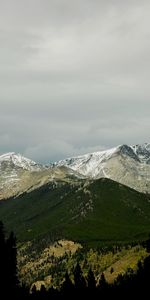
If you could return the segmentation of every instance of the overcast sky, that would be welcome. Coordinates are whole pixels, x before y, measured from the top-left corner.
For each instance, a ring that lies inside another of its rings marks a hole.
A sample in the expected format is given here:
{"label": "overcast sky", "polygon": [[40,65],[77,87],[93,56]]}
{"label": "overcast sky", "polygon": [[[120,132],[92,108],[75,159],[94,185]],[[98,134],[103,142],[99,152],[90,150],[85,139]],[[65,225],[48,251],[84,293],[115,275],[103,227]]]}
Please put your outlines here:
{"label": "overcast sky", "polygon": [[150,0],[32,0],[0,0],[0,154],[14,151],[40,162],[46,162],[55,161],[67,157],[108,148],[121,144],[133,144],[150,142],[150,16]]}

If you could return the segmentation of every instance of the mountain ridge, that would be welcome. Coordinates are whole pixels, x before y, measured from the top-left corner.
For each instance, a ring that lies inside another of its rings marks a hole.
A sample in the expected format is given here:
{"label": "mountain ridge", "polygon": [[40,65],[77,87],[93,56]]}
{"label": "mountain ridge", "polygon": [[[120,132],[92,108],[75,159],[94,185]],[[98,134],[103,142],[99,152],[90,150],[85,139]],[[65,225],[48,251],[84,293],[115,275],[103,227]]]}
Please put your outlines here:
{"label": "mountain ridge", "polygon": [[60,166],[64,165],[77,171],[83,175],[94,179],[103,178],[109,178],[116,181],[126,185],[137,190],[141,192],[150,192],[150,144],[146,143],[142,145],[129,146],[127,145],[120,145],[111,149],[105,151],[101,151],[90,153],[83,155],[66,159],[55,163],[54,166]]}
{"label": "mountain ridge", "polygon": [[[99,151],[91,152],[81,155],[69,157],[65,159],[54,162],[52,165],[56,165],[60,164],[64,165],[64,162],[67,161],[73,161],[76,159],[84,158],[94,155],[100,155],[103,160],[106,157],[110,158],[113,155],[120,151],[121,152],[125,154],[126,152],[126,154],[130,152],[130,155],[134,157],[133,158],[138,160],[140,162],[146,161],[145,159],[140,159],[138,155],[138,153],[144,152],[145,151],[148,156],[147,164],[148,162],[149,164],[150,152],[150,143],[143,143],[145,144],[129,146],[126,144],[121,144],[115,147],[108,149]],[[149,146],[149,150],[147,150],[147,146]],[[147,151],[144,150],[146,149]],[[140,148],[140,152],[139,150]],[[143,158],[143,156],[141,157]]]}
{"label": "mountain ridge", "polygon": [[84,155],[76,156],[45,165],[34,162],[34,161],[14,152],[7,153],[0,156],[0,199],[6,198],[20,194],[31,189],[37,188],[43,184],[53,181],[53,182],[61,180],[71,180],[72,176],[80,179],[83,178],[91,179],[108,178],[130,187],[138,191],[150,193],[150,146],[149,142],[144,144],[131,146],[125,145],[120,145],[111,149],[89,153]]}
{"label": "mountain ridge", "polygon": [[150,214],[150,201],[149,196],[138,192],[124,185],[109,179],[102,178],[97,180],[79,181],[75,184],[70,182],[61,182],[55,185],[51,182],[44,185],[30,192],[0,202],[0,218],[6,225],[7,229],[13,228],[19,240],[26,241],[41,238],[48,236],[55,240],[62,238],[69,239],[76,241],[98,245],[104,242],[126,241],[142,239],[148,235],[150,228],[149,220]]}
{"label": "mountain ridge", "polygon": [[41,168],[43,168],[43,165],[37,163],[32,160],[25,157],[19,153],[16,154],[15,152],[10,152],[0,155],[0,168],[2,167],[5,162],[5,164],[9,164],[11,163],[15,166],[21,168],[32,171],[39,170]]}

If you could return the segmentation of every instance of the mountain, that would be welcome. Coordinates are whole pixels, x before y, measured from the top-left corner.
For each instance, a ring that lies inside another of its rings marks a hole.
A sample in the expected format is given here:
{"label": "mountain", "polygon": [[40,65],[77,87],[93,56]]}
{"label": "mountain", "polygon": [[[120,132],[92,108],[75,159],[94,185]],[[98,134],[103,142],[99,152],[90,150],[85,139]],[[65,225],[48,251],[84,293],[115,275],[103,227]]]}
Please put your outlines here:
{"label": "mountain", "polygon": [[14,198],[9,199],[6,201],[0,201],[0,218],[6,226],[7,230],[14,230],[19,241],[45,241],[45,243],[62,239],[77,241],[82,244],[84,243],[97,246],[102,244],[109,243],[113,244],[118,243],[124,243],[131,242],[146,238],[150,231],[150,198],[147,194],[142,194],[125,186],[111,180],[107,179],[87,180],[83,179],[76,181],[68,182],[60,181],[56,184],[50,182],[34,190]]}
{"label": "mountain", "polygon": [[0,200],[21,194],[27,191],[29,192],[49,182],[68,181],[76,180],[85,178],[90,179],[108,178],[128,186],[138,191],[150,193],[150,144],[144,144],[135,146],[121,145],[109,150],[96,152],[76,157],[68,158],[47,166],[39,164],[19,154],[11,153],[4,154],[0,156]]}
{"label": "mountain", "polygon": [[[39,280],[50,280],[52,273],[58,280],[58,274],[62,273],[61,283],[68,268],[72,269],[80,257],[84,263],[86,260],[84,254],[85,249],[111,249],[114,245],[119,247],[140,242],[144,240],[149,236],[150,230],[150,194],[136,191],[135,189],[143,190],[148,186],[149,180],[149,144],[139,146],[132,146],[122,145],[107,151],[93,153],[59,162],[49,166],[44,166],[27,159],[19,154],[11,153],[0,156],[0,191],[1,195],[0,208],[0,220],[4,221],[6,232],[14,231],[17,237],[18,245],[18,268],[21,280],[30,285]],[[110,253],[105,253],[103,271],[109,266],[108,274],[110,274],[111,267],[110,258]],[[97,255],[91,250],[86,253],[91,267],[91,256],[93,260],[93,269],[97,262]],[[118,272],[118,265],[120,265],[120,261],[116,262],[116,257],[121,255],[117,253],[113,256],[115,272]],[[129,255],[129,266],[132,265],[131,255]],[[108,175],[118,180],[118,182],[108,178]],[[121,251],[124,257],[124,246]],[[131,189],[128,185],[133,185],[134,189]],[[135,263],[139,260],[139,253]],[[143,250],[141,250],[141,258],[143,255]],[[124,186],[119,181],[125,182]],[[137,250],[133,249],[136,256]],[[76,251],[81,248],[81,252]],[[135,181],[139,178],[138,183]],[[101,261],[98,262],[102,265]]]}
{"label": "mountain", "polygon": [[13,153],[7,153],[0,156],[0,199],[6,198],[20,193],[23,191],[27,190],[32,184],[33,180],[30,179],[32,173],[36,174],[43,170],[43,166],[39,164],[37,164],[33,161],[22,156],[23,155]]}
{"label": "mountain", "polygon": [[27,158],[26,158],[20,154],[16,154],[13,152],[9,152],[11,153],[7,153],[0,156],[0,169],[1,171],[5,171],[6,169],[15,168],[20,168],[31,171],[36,171],[41,169],[42,167],[42,165],[38,164],[31,160]]}
{"label": "mountain", "polygon": [[55,163],[54,166],[66,166],[89,178],[95,179],[102,178],[109,178],[116,181],[126,185],[141,192],[150,192],[150,144],[144,143],[146,144],[133,146],[123,145],[113,148],[109,150],[96,152],[76,157],[68,158]]}
{"label": "mountain", "polygon": [[48,167],[38,164],[31,160],[22,156],[23,155],[12,153],[8,153],[0,156],[0,199],[8,198],[12,196],[16,196],[24,192],[33,190],[49,182],[54,182],[58,180],[71,180],[73,176],[83,177],[75,171],[71,170],[66,167],[53,167],[55,168]]}

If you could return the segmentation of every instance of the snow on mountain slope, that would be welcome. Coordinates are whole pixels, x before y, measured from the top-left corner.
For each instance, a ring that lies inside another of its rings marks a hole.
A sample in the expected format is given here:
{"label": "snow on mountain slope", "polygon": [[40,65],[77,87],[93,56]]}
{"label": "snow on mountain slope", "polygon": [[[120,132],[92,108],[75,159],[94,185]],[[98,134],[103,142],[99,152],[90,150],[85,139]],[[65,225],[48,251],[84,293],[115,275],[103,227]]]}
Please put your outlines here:
{"label": "snow on mountain slope", "polygon": [[113,158],[119,155],[129,156],[130,158],[134,159],[139,162],[140,162],[138,155],[136,153],[133,148],[126,145],[122,145],[117,147],[116,147],[109,150],[96,152],[87,154],[81,156],[70,158],[65,159],[55,163],[57,166],[67,166],[77,171],[86,176],[96,177],[100,174],[98,173],[103,170],[105,165],[108,161],[108,160]]}
{"label": "snow on mountain slope", "polygon": [[18,195],[38,188],[47,183],[53,182],[54,186],[57,185],[57,182],[70,181],[75,181],[84,177],[80,174],[70,168],[64,167],[66,166],[60,167],[56,167],[54,168],[38,164],[31,160],[26,158],[19,154],[11,153],[4,154],[0,156],[0,200],[5,198],[5,199],[9,197]]}
{"label": "snow on mountain slope", "polygon": [[0,199],[6,198],[15,195],[28,191],[33,190],[49,182],[56,182],[65,180],[73,181],[87,178],[90,179],[96,179],[104,177],[112,179],[139,191],[144,192],[150,192],[150,144],[144,144],[142,145],[137,145],[133,146],[123,145],[108,150],[91,153],[76,157],[66,159],[49,165],[49,167],[38,164],[31,160],[13,152],[1,155],[0,158]]}
{"label": "snow on mountain slope", "polygon": [[6,198],[13,196],[15,196],[24,192],[27,191],[33,187],[37,187],[43,184],[47,179],[47,177],[44,172],[46,169],[46,167],[36,163],[30,159],[26,158],[20,154],[16,154],[13,152],[9,152],[11,153],[7,153],[0,156],[0,200]]}
{"label": "snow on mountain slope", "polygon": [[150,164],[150,143],[146,143],[142,145],[138,145],[132,146],[131,147],[136,154],[138,156],[140,161],[144,163]]}
{"label": "snow on mountain slope", "polygon": [[103,169],[103,167],[102,163],[107,160],[111,158],[116,153],[117,149],[118,148],[114,148],[106,151],[103,151],[91,153],[76,157],[70,158],[65,159],[55,163],[55,165],[60,166],[66,166],[71,168],[86,176],[96,177],[99,173],[99,170]]}
{"label": "snow on mountain slope", "polygon": [[103,177],[106,177],[127,185],[137,190],[146,192],[150,192],[150,144],[145,144],[141,145],[131,146],[125,145],[121,145],[117,147],[113,148],[109,150],[92,153],[76,157],[66,159],[55,163],[55,165],[60,166],[66,166],[80,173],[85,176],[95,179]]}
{"label": "snow on mountain slope", "polygon": [[9,152],[11,153],[7,153],[0,156],[0,170],[5,168],[8,167],[16,167],[31,171],[39,171],[42,167],[43,169],[42,165],[38,164],[37,164],[33,161],[27,158],[26,158],[20,154],[16,154],[13,152]]}
{"label": "snow on mountain slope", "polygon": [[31,173],[38,173],[43,170],[44,167],[42,165],[38,164],[31,160],[22,156],[22,155],[11,152],[12,153],[7,153],[0,156],[0,199],[9,197],[10,196],[17,194],[26,190],[32,185],[33,181],[32,177],[31,176]]}

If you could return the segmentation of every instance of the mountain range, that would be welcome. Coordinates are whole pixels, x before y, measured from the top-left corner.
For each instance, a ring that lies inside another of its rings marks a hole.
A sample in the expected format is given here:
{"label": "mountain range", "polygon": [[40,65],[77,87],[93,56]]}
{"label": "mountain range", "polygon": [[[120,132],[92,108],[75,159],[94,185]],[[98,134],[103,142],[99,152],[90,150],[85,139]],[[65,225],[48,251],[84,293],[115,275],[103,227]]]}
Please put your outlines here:
{"label": "mountain range", "polygon": [[62,237],[87,240],[91,240],[94,236],[92,232],[95,232],[95,240],[108,239],[129,239],[129,234],[136,239],[139,236],[145,236],[149,231],[149,222],[150,206],[149,202],[150,182],[150,144],[132,146],[122,145],[109,150],[96,152],[76,157],[70,158],[48,165],[41,165],[18,154],[12,153],[8,153],[0,156],[0,219],[4,220],[8,228],[14,228],[20,239],[30,240],[50,233],[55,236],[56,231]]}
{"label": "mountain range", "polygon": [[123,145],[104,151],[96,152],[76,157],[66,159],[54,164],[56,166],[65,166],[70,168],[89,178],[97,179],[100,178],[108,178],[116,181],[126,185],[141,192],[150,192],[150,144],[144,143],[146,144],[133,146]]}
{"label": "mountain range", "polygon": [[11,153],[4,154],[0,156],[0,199],[8,198],[12,196],[16,196],[28,191],[29,192],[40,187],[48,182],[67,181],[71,181],[72,177],[77,180],[78,178],[87,179],[91,179],[108,178],[130,187],[138,191],[146,193],[150,193],[150,144],[146,143],[145,144],[132,146],[122,145],[108,150],[91,153],[80,156],[65,159],[45,166],[46,165],[39,164],[19,154]]}

